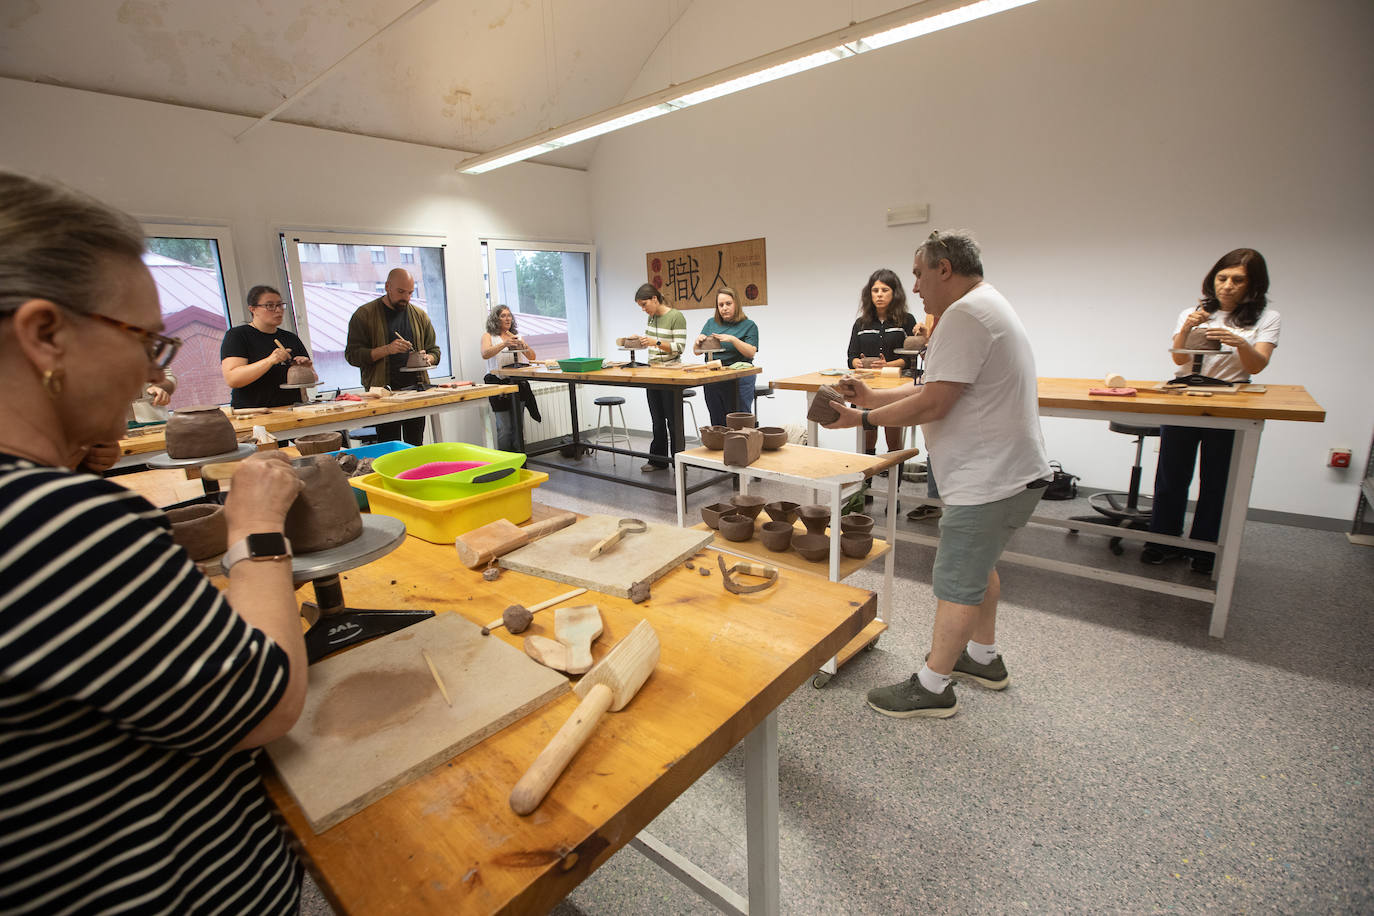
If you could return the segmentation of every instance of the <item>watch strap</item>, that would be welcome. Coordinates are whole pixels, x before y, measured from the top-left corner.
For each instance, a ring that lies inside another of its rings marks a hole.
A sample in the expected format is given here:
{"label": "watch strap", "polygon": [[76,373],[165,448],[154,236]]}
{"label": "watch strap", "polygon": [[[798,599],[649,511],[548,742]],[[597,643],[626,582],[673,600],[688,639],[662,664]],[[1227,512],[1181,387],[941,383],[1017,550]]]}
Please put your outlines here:
{"label": "watch strap", "polygon": [[220,562],[223,573],[227,576],[234,565],[243,560],[266,561],[285,559],[291,559],[293,555],[290,541],[283,535],[268,532],[267,537],[274,542],[280,537],[280,545],[284,545],[284,553],[278,551],[274,548],[265,550],[254,542],[264,535],[249,535],[236,542],[227,549]]}

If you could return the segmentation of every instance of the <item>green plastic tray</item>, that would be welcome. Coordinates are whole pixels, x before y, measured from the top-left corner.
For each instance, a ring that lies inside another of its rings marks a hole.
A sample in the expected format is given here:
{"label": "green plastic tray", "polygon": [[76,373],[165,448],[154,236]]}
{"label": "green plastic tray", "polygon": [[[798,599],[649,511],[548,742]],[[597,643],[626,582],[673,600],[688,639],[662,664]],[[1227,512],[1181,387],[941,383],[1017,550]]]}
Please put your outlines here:
{"label": "green plastic tray", "polygon": [[571,358],[558,360],[558,365],[563,371],[572,372],[585,372],[598,370],[602,368],[604,358],[588,358]]}
{"label": "green plastic tray", "polygon": [[[444,500],[464,498],[508,486],[518,481],[516,470],[524,464],[526,454],[501,451],[464,443],[433,443],[378,456],[373,459],[373,468],[386,489],[422,500]],[[414,467],[437,461],[485,461],[486,465],[446,475],[420,479],[400,479],[395,476]]]}

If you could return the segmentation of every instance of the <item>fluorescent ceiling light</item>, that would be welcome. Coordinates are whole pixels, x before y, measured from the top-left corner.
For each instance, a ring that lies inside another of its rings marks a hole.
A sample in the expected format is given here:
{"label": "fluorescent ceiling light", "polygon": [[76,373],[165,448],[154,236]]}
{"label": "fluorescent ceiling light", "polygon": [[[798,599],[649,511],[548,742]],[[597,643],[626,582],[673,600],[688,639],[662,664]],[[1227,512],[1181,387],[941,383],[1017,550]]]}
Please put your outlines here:
{"label": "fluorescent ceiling light", "polygon": [[1036,0],[929,0],[865,21],[659,91],[459,163],[456,168],[465,174],[480,174],[685,108],[837,61],[1028,4]]}

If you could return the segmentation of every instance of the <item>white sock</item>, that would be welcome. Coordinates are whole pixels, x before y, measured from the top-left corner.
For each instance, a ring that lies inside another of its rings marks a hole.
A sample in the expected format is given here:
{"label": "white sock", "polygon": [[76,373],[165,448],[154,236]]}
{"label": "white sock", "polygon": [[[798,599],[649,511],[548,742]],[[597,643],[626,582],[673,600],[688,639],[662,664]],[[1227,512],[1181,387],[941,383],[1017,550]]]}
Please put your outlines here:
{"label": "white sock", "polygon": [[976,663],[985,665],[990,663],[997,657],[998,653],[997,647],[995,643],[987,645],[981,644],[973,641],[969,641],[966,648],[967,653]]}
{"label": "white sock", "polygon": [[918,673],[919,681],[924,689],[936,694],[942,694],[952,678],[948,675],[943,675],[932,671],[927,664],[923,666]]}

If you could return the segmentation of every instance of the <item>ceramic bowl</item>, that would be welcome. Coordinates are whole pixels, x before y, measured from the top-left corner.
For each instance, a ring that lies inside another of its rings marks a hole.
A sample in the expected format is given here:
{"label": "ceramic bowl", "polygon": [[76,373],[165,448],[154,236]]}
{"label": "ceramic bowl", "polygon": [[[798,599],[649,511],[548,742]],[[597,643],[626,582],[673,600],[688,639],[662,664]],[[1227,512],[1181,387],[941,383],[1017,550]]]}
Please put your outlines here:
{"label": "ceramic bowl", "polygon": [[809,533],[793,535],[792,545],[803,558],[812,561],[820,561],[828,559],[830,551],[830,540],[825,534]]}
{"label": "ceramic bowl", "polygon": [[798,516],[799,503],[782,500],[765,504],[764,510],[773,521],[791,523],[795,522]]}
{"label": "ceramic bowl", "polygon": [[808,532],[814,534],[823,534],[828,524],[831,512],[830,507],[824,505],[814,504],[801,506],[796,510]]}
{"label": "ceramic bowl", "polygon": [[738,513],[749,517],[751,521],[757,517],[765,504],[765,498],[761,496],[737,494],[731,497],[729,501],[736,509]]}
{"label": "ceramic bowl", "polygon": [[737,514],[732,515],[721,515],[719,522],[718,529],[725,538],[732,541],[747,541],[752,537],[754,530],[754,520],[748,516]]}
{"label": "ceramic bowl", "polygon": [[303,456],[323,453],[340,449],[342,442],[341,435],[338,431],[305,435],[297,438],[294,443],[299,452]]}
{"label": "ceramic bowl", "polygon": [[703,447],[714,450],[721,450],[724,446],[724,435],[728,427],[710,425],[699,427],[699,434]]}
{"label": "ceramic bowl", "polygon": [[779,521],[771,521],[763,524],[760,529],[760,538],[766,548],[772,551],[779,552],[787,550],[790,545],[795,532],[794,526],[790,523]]}
{"label": "ceramic bowl", "polygon": [[756,425],[756,419],[754,413],[740,412],[726,414],[727,427],[731,429],[743,429],[754,428]]}
{"label": "ceramic bowl", "polygon": [[786,430],[782,427],[769,426],[760,428],[763,435],[763,448],[766,450],[775,450],[787,444],[788,438]]}
{"label": "ceramic bowl", "polygon": [[184,548],[193,561],[203,560],[223,553],[227,548],[227,529],[222,505],[201,504],[166,510],[166,515],[171,526],[173,540]]}
{"label": "ceramic bowl", "polygon": [[852,532],[870,534],[874,526],[874,518],[863,514],[851,513],[841,517],[840,526],[842,533],[848,533]]}
{"label": "ceramic bowl", "polygon": [[867,556],[872,548],[873,540],[872,535],[865,532],[848,532],[842,534],[840,540],[841,551],[844,556],[854,558],[862,558]]}
{"label": "ceramic bowl", "polygon": [[712,529],[718,529],[720,519],[722,515],[737,514],[736,507],[728,503],[718,503],[701,507],[701,514],[704,522]]}

